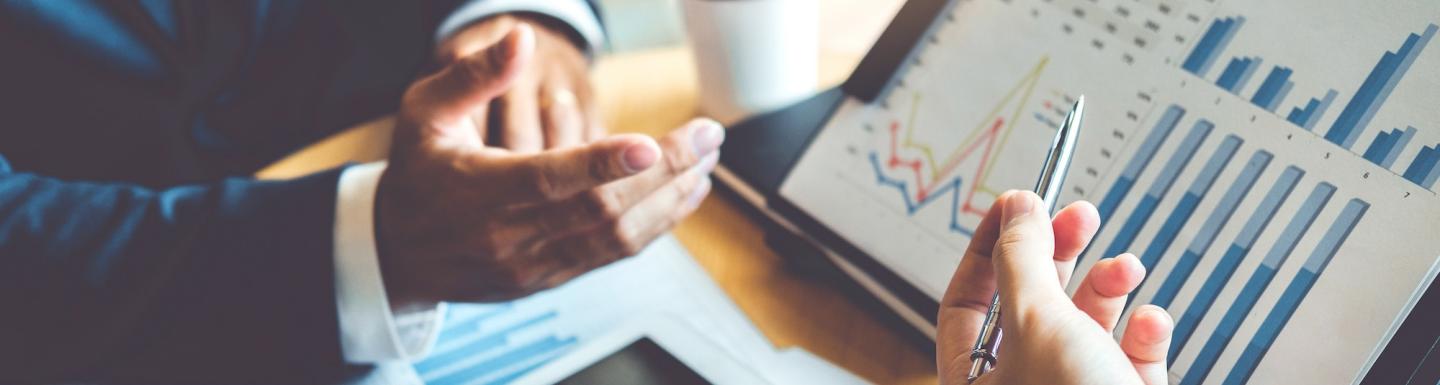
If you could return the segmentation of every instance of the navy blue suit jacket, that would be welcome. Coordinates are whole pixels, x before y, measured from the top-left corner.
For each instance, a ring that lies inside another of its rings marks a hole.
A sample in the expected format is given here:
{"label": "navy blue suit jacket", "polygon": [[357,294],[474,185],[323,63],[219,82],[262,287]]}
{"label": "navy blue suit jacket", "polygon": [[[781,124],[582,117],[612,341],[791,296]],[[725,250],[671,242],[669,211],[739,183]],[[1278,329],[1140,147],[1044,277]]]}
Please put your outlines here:
{"label": "navy blue suit jacket", "polygon": [[246,176],[291,151],[346,127],[393,111],[403,90],[428,64],[435,27],[459,2],[360,0],[241,1],[103,0],[24,1],[0,0],[0,179],[0,369],[0,383],[75,382],[146,383],[331,383],[366,369],[343,364],[338,337],[331,244],[338,170],[289,181],[257,182]]}

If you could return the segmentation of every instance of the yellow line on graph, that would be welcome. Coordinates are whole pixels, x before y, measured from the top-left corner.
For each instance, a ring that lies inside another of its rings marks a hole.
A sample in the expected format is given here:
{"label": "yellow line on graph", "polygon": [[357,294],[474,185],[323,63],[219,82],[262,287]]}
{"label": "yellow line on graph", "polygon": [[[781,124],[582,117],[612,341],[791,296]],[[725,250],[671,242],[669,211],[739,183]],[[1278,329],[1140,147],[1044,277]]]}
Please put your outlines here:
{"label": "yellow line on graph", "polygon": [[[1022,93],[1021,99],[1005,126],[1003,134],[995,148],[1003,148],[1024,107],[1029,100],[1044,68],[1050,59],[1046,56],[1041,58],[1034,68],[1013,87],[1006,94],[988,113],[986,118],[980,120],[963,141],[946,156],[945,164],[955,161],[957,157],[979,137],[1009,103],[1017,93]],[[941,178],[939,164],[935,160],[933,149],[927,144],[914,141],[915,120],[921,98],[921,93],[915,93],[909,116],[906,125],[906,132],[904,136],[903,147],[920,151],[930,165],[931,179]],[[994,193],[994,192],[984,188],[983,181],[987,177],[994,166],[992,161],[981,173],[976,183],[977,190]]]}

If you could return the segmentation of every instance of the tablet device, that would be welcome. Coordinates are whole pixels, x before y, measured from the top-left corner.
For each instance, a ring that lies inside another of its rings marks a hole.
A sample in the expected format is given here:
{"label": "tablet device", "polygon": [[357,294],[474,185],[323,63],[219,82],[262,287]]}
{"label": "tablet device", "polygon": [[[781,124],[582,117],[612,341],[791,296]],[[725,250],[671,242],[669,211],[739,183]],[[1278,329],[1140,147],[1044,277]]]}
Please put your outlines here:
{"label": "tablet device", "polygon": [[1435,181],[1440,174],[1440,109],[1431,108],[1440,92],[1440,60],[1434,4],[1416,0],[1379,3],[1313,2],[1016,0],[908,1],[846,83],[789,109],[754,118],[734,128],[723,152],[720,179],[782,227],[798,235],[917,329],[933,336],[938,303],[982,215],[1005,189],[1031,189],[1053,131],[1081,92],[1089,102],[1084,130],[1061,203],[1084,199],[1096,204],[1104,225],[1080,260],[1076,278],[1096,261],[1126,252],[1137,255],[1150,272],[1131,303],[1165,306],[1178,322],[1170,372],[1175,383],[1334,383],[1402,373],[1440,378],[1440,363],[1428,358],[1437,345],[1436,308],[1426,291],[1435,277],[1440,247],[1440,199]]}

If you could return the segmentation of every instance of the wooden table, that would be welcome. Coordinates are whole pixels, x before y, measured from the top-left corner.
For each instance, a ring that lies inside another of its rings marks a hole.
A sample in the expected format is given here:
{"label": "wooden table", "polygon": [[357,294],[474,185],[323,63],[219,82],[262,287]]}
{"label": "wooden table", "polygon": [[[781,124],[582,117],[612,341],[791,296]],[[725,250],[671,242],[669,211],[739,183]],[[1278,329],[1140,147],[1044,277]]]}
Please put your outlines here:
{"label": "wooden table", "polygon": [[[933,358],[824,282],[799,276],[785,268],[782,258],[764,244],[762,228],[742,210],[742,202],[712,195],[693,216],[681,223],[673,232],[709,273],[774,344],[780,347],[800,346],[878,384],[937,384]],[[685,47],[611,55],[600,59],[593,73],[609,129],[618,132],[639,132],[658,136],[696,116],[697,94],[693,59]],[[822,31],[820,83],[829,86],[843,81],[869,44],[854,41],[873,38],[898,3],[891,2],[880,12],[856,12],[858,0],[822,1]],[[293,155],[256,174],[265,179],[294,177],[350,161],[361,162],[384,159],[392,123],[386,118],[342,132]],[[868,17],[867,25],[853,20]]]}

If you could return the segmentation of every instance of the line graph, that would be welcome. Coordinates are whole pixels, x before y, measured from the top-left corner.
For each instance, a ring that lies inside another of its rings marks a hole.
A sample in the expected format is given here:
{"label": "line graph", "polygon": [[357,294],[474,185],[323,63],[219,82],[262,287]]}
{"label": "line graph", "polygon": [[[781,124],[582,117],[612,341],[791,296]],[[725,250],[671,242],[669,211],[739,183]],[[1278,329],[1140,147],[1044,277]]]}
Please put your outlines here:
{"label": "line graph", "polygon": [[[937,158],[934,146],[915,139],[916,116],[919,112],[923,94],[915,92],[906,121],[892,120],[888,126],[888,154],[881,155],[878,150],[870,152],[869,159],[878,184],[898,190],[906,207],[906,213],[911,215],[948,194],[951,202],[949,230],[970,236],[974,231],[962,225],[959,217],[963,215],[983,216],[988,207],[977,205],[975,199],[977,192],[998,195],[999,190],[985,184],[995,164],[994,159],[1004,147],[1031,98],[1042,74],[1049,61],[1049,57],[1042,57],[974,126],[960,143],[941,158]],[[968,186],[963,183],[965,179],[957,170],[966,163],[975,164]],[[913,177],[913,184],[902,177],[892,177],[886,173],[908,174]]]}

